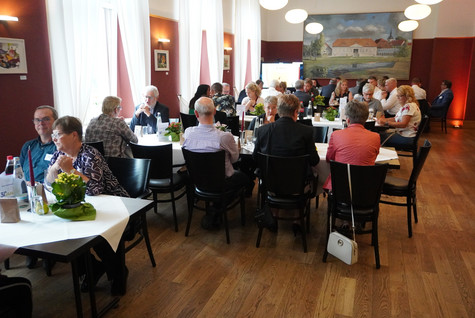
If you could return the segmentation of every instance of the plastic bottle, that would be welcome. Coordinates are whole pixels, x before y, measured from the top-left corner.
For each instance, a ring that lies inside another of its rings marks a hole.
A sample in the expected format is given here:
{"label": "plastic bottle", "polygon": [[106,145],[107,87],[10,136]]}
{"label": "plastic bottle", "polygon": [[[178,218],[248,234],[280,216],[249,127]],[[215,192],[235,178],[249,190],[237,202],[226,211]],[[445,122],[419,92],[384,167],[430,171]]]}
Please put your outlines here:
{"label": "plastic bottle", "polygon": [[7,160],[5,170],[5,175],[13,175],[14,171],[14,160],[13,156],[9,155],[8,157],[7,155]]}
{"label": "plastic bottle", "polygon": [[24,178],[24,174],[21,166],[19,157],[14,157],[14,177],[15,179],[14,184],[15,190],[15,195],[18,199],[23,200],[27,198],[27,192],[26,183]]}

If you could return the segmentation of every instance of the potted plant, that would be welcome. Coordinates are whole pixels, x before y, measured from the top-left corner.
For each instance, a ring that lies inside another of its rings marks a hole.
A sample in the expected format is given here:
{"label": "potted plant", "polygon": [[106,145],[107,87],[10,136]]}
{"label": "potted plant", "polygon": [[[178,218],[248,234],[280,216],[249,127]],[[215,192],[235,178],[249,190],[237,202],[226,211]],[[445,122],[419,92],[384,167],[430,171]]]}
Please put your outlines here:
{"label": "potted plant", "polygon": [[179,122],[172,122],[174,123],[170,123],[168,127],[164,130],[167,132],[163,135],[166,136],[170,136],[171,141],[176,142],[176,141],[180,141],[181,125],[181,123]]}
{"label": "potted plant", "polygon": [[265,113],[264,106],[262,103],[259,103],[255,106],[255,110],[251,112],[250,113],[250,114],[258,116]]}
{"label": "potted plant", "polygon": [[324,117],[329,121],[334,121],[338,114],[338,110],[335,108],[330,106],[329,108],[328,106],[324,112]]}

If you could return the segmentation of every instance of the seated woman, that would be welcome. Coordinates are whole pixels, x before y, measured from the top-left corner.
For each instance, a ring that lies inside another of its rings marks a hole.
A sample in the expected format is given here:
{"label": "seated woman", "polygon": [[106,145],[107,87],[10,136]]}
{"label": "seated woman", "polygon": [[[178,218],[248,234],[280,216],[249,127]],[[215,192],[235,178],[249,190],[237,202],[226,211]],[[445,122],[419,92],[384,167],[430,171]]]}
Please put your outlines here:
{"label": "seated woman", "polygon": [[335,90],[332,94],[329,102],[331,106],[339,106],[340,102],[340,99],[346,97],[348,102],[353,100],[353,96],[351,92],[349,91],[348,84],[347,80],[343,79],[337,83]]}
{"label": "seated woman", "polygon": [[265,113],[253,118],[248,128],[248,130],[254,130],[256,123],[262,119],[263,123],[263,125],[276,121],[279,117],[277,113],[277,96],[267,96],[264,100],[264,107]]}
{"label": "seated woman", "polygon": [[203,84],[199,85],[193,98],[190,100],[189,105],[189,114],[193,115],[194,113],[194,107],[195,103],[199,98],[204,97],[209,97],[210,95],[210,86],[206,84]]}
{"label": "seated woman", "polygon": [[[82,143],[82,136],[83,132],[81,122],[77,118],[69,116],[65,116],[56,120],[53,124],[53,131],[52,138],[57,148],[57,150],[52,157],[46,178],[47,182],[52,183],[61,172],[65,172],[75,174],[81,177],[86,184],[86,194],[91,195],[108,194],[112,195],[129,197],[128,193],[124,190],[112,173],[104,159],[98,150],[91,146]],[[97,255],[102,259],[102,263],[92,258],[93,263],[94,281],[96,283],[106,270],[108,277],[112,280],[112,286],[111,293],[115,295],[125,293],[120,286],[125,286],[126,274],[120,272],[120,259],[107,242],[95,245],[94,249]],[[81,285],[81,291],[88,291],[87,280],[86,278]]]}
{"label": "seated woman", "polygon": [[258,104],[264,104],[264,100],[260,97],[261,91],[260,87],[255,83],[251,82],[246,85],[245,91],[246,90],[247,97],[245,97],[242,101],[242,105],[246,106],[245,107],[246,114],[248,114],[251,112],[255,111],[255,106]]}
{"label": "seated woman", "polygon": [[402,107],[397,113],[394,118],[379,118],[377,122],[381,125],[387,125],[396,128],[395,133],[387,133],[381,134],[381,145],[393,147],[397,148],[401,146],[408,146],[412,144],[417,132],[421,119],[421,113],[416,99],[415,98],[413,89],[407,85],[402,85],[397,88],[397,98]]}

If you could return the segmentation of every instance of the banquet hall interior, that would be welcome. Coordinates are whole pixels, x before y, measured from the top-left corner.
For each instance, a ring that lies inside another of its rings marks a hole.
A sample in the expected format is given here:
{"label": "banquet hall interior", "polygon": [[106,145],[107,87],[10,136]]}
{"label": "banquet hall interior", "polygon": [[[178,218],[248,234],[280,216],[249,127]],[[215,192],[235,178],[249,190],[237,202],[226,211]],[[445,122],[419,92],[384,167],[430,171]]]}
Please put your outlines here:
{"label": "banquet hall interior", "polygon": [[[256,207],[256,190],[246,202],[247,224],[241,227],[238,206],[230,214],[231,245],[226,244],[222,231],[208,232],[200,228],[196,217],[189,236],[184,235],[187,219],[186,200],[178,201],[176,208],[180,231],[175,232],[171,203],[161,203],[158,214],[147,212],[148,229],[157,266],[151,267],[145,244],[141,244],[125,255],[129,271],[127,292],[104,317],[451,317],[475,317],[475,202],[470,194],[475,187],[474,151],[475,145],[475,2],[471,0],[446,0],[431,6],[432,12],[412,33],[410,65],[407,78],[398,79],[398,85],[410,85],[412,77],[420,77],[430,102],[440,94],[440,81],[451,80],[454,98],[447,115],[447,133],[440,129],[440,121],[430,121],[430,130],[422,133],[419,144],[428,139],[433,145],[417,183],[418,223],[413,224],[413,237],[407,238],[406,208],[380,204],[379,229],[380,269],[375,268],[370,236],[358,236],[359,262],[350,266],[333,257],[322,263],[327,237],[327,198],[320,195],[318,208],[312,203],[311,229],[307,236],[308,253],[302,252],[300,239],[284,224],[277,235],[265,231],[259,249],[255,245],[258,230],[253,218]],[[180,118],[199,83],[211,84],[217,81],[229,83],[237,95],[247,82],[260,78],[261,63],[282,63],[303,62],[304,23],[290,24],[283,17],[289,9],[303,8],[311,15],[359,14],[381,12],[401,12],[415,1],[367,0],[290,0],[284,9],[272,11],[260,7],[257,0],[200,0],[195,13],[185,9],[195,0],[149,0],[146,4],[149,30],[139,33],[144,45],[135,49],[127,49],[128,41],[134,42],[134,33],[124,31],[120,22],[114,21],[109,29],[115,37],[112,47],[116,50],[113,61],[103,59],[106,39],[98,47],[76,43],[75,29],[57,30],[51,22],[74,17],[57,17],[47,4],[63,2],[50,0],[1,0],[0,15],[18,16],[18,21],[0,21],[0,38],[24,39],[28,72],[21,74],[0,73],[0,167],[5,165],[7,155],[18,155],[23,144],[37,135],[31,122],[33,111],[40,105],[53,105],[61,115],[75,115],[86,123],[101,112],[99,100],[108,95],[122,97],[122,117],[131,118],[139,101],[141,87],[154,84],[160,90],[159,100],[170,108],[170,118]],[[75,315],[70,264],[56,263],[49,278],[41,266],[31,269],[26,268],[24,255],[12,255],[8,271],[0,264],[1,275],[28,277],[33,287],[33,317],[70,317]],[[87,102],[78,92],[89,84],[90,56],[97,56],[98,64],[114,79],[102,95],[92,91]],[[62,37],[64,46],[76,48],[76,61],[53,61],[60,47],[53,44],[52,35]],[[412,170],[412,157],[399,157],[400,169],[390,170],[389,174],[408,178]],[[99,308],[110,300],[107,281],[100,280],[95,294]],[[155,50],[167,53],[167,70],[157,70]],[[252,3],[252,14],[243,19],[235,12],[244,3]],[[198,19],[203,29],[198,31],[187,28],[187,22]],[[219,37],[220,58],[209,45]],[[74,76],[67,89],[60,76]],[[88,311],[89,301],[86,293],[83,299],[84,312]],[[229,68],[223,69],[223,57],[229,56]],[[317,79],[323,87],[331,79],[322,77]],[[114,0],[104,1],[106,8],[113,8]],[[131,65],[139,65],[140,71],[130,72]],[[349,86],[354,86],[357,78],[348,78]],[[56,69],[55,65],[69,65],[69,69]],[[82,28],[88,28],[86,19]]]}

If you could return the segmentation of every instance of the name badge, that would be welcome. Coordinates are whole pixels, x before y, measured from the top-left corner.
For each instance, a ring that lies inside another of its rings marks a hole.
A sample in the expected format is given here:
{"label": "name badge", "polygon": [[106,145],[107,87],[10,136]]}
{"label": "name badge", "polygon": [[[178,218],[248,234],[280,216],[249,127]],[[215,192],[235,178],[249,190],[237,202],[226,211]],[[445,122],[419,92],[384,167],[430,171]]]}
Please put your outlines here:
{"label": "name badge", "polygon": [[44,160],[47,161],[51,161],[53,154],[46,154]]}

